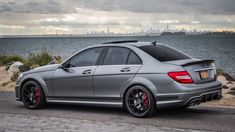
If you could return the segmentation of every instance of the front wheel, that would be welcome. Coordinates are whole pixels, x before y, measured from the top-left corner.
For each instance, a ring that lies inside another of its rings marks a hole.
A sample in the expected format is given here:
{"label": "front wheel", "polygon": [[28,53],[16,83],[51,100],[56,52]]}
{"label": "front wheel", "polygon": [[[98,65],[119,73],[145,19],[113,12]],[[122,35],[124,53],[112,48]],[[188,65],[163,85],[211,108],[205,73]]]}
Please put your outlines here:
{"label": "front wheel", "polygon": [[45,96],[40,85],[37,82],[33,81],[29,81],[25,83],[22,88],[21,92],[22,100],[25,106],[30,109],[38,109],[42,107],[46,104],[45,97]]}
{"label": "front wheel", "polygon": [[154,98],[150,92],[150,91],[145,88],[146,87],[140,86],[134,86],[127,91],[125,95],[125,105],[127,109],[133,116],[138,117],[148,117],[154,114],[156,110],[156,103]]}

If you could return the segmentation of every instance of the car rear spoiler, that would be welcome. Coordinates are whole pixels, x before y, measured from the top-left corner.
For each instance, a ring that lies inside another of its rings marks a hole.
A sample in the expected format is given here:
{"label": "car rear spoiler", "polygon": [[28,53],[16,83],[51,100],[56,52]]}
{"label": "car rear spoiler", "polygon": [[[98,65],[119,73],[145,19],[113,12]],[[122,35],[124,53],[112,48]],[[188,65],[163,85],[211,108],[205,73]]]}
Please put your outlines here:
{"label": "car rear spoiler", "polygon": [[187,66],[195,64],[204,63],[213,63],[215,61],[213,60],[198,60],[196,61],[188,62],[184,64],[181,64],[181,66]]}

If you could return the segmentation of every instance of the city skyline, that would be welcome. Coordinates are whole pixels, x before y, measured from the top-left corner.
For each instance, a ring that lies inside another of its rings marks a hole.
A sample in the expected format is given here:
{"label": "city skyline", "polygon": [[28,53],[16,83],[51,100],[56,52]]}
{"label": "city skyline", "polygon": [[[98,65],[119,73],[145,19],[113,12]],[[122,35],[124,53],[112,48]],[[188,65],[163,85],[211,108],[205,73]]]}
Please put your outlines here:
{"label": "city skyline", "polygon": [[88,34],[94,32],[100,32],[109,30],[108,33],[119,34],[125,34],[138,33],[144,30],[146,32],[151,29],[161,32],[167,30],[167,24],[172,31],[179,31],[183,30],[204,32],[205,31],[219,32],[226,31],[235,31],[235,1],[231,0],[200,0],[196,1],[190,0],[145,0],[147,1],[133,0],[129,1],[117,0],[112,1],[108,0],[93,0],[89,1],[83,0],[44,0],[36,1],[24,0],[20,1],[12,0],[0,0],[0,35],[26,35],[59,34]]}

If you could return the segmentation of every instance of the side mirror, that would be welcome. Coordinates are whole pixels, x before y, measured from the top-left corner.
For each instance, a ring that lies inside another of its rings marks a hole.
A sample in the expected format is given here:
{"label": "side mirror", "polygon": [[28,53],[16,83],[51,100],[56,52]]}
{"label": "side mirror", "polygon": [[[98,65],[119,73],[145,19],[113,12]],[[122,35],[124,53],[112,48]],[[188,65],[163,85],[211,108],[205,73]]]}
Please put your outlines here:
{"label": "side mirror", "polygon": [[69,63],[67,62],[60,65],[60,67],[61,69],[66,70],[69,68]]}

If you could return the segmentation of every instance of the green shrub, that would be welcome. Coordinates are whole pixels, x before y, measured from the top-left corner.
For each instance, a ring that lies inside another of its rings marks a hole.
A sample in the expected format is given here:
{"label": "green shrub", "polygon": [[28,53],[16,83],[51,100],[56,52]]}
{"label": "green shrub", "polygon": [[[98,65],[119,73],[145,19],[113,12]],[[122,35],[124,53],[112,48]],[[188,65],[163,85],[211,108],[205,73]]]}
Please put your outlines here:
{"label": "green shrub", "polygon": [[222,77],[224,72],[223,70],[224,69],[217,68],[216,71],[217,76],[221,75]]}
{"label": "green shrub", "polygon": [[55,63],[57,63],[58,64],[62,62],[62,60],[61,56],[54,56]]}
{"label": "green shrub", "polygon": [[49,53],[46,48],[43,49],[39,52],[41,53],[36,54],[30,53],[28,57],[28,62],[26,63],[30,66],[34,64],[38,64],[40,66],[46,65],[53,60],[53,56],[50,54]]}
{"label": "green shrub", "polygon": [[40,52],[36,54],[33,53],[29,53],[29,54],[27,58],[23,58],[22,56],[16,55],[0,55],[0,66],[4,65],[5,66],[7,67],[4,69],[8,70],[11,65],[15,62],[17,61],[22,62],[22,63],[31,67],[47,65],[50,62],[54,60],[56,64],[57,63],[61,63],[62,62],[62,58],[59,56],[53,56],[46,48],[42,48]]}
{"label": "green shrub", "polygon": [[0,58],[0,65],[4,65],[8,66],[8,65],[13,63],[14,62],[19,61],[23,63],[26,63],[28,61],[21,56],[19,55],[1,55]]}

